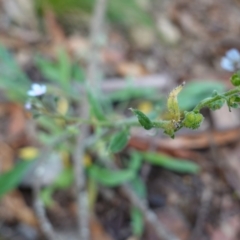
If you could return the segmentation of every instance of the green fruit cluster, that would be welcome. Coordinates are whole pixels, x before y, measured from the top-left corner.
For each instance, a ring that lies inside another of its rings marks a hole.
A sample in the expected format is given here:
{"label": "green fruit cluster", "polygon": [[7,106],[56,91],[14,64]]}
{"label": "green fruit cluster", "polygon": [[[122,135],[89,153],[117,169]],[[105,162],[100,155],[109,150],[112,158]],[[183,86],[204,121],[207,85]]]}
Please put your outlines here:
{"label": "green fruit cluster", "polygon": [[204,118],[202,114],[193,112],[185,112],[185,117],[183,121],[182,122],[183,126],[188,128],[195,129],[199,128]]}

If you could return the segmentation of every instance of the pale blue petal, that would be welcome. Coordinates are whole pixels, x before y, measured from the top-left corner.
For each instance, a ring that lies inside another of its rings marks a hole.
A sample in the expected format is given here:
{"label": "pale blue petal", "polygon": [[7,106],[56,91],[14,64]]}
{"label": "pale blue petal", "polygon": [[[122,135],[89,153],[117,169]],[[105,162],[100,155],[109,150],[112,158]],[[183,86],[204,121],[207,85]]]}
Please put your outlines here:
{"label": "pale blue petal", "polygon": [[226,52],[226,57],[230,59],[229,60],[236,62],[239,62],[240,60],[240,54],[238,50],[236,49],[232,49]]}
{"label": "pale blue petal", "polygon": [[235,70],[233,62],[228,59],[227,57],[223,57],[221,60],[221,67],[225,70],[232,72]]}
{"label": "pale blue petal", "polygon": [[36,94],[34,90],[30,90],[27,92],[28,96],[32,96],[32,97],[36,96]]}

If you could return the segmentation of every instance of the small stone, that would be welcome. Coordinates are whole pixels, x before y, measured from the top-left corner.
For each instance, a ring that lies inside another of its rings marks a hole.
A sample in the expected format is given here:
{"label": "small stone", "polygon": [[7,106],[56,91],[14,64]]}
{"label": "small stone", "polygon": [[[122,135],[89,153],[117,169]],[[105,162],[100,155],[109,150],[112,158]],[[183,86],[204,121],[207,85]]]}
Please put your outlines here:
{"label": "small stone", "polygon": [[181,37],[181,34],[177,27],[175,26],[174,25],[169,19],[164,16],[160,16],[158,19],[157,26],[160,33],[165,41],[170,44],[176,44],[180,41]]}
{"label": "small stone", "polygon": [[131,29],[131,37],[136,47],[142,50],[146,50],[150,48],[154,45],[156,38],[154,31],[154,30],[149,27],[143,27],[135,26],[135,27]]}

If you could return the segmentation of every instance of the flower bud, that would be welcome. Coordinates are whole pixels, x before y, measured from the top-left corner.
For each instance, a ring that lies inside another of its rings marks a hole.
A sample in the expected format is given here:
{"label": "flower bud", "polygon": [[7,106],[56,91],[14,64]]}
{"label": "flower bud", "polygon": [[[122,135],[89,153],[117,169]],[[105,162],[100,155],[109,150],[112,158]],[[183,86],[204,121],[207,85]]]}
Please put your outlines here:
{"label": "flower bud", "polygon": [[230,80],[231,80],[231,83],[235,86],[240,86],[240,72],[236,72],[238,73],[233,74]]}
{"label": "flower bud", "polygon": [[224,105],[225,101],[225,99],[221,99],[219,100],[218,100],[212,103],[208,104],[208,106],[211,110],[215,111],[213,110],[218,110],[219,109]]}
{"label": "flower bud", "polygon": [[185,117],[182,123],[183,125],[184,126],[188,128],[195,129],[199,128],[204,118],[202,114],[198,113],[190,112],[185,112]]}
{"label": "flower bud", "polygon": [[233,96],[229,98],[228,103],[229,107],[235,108],[239,108],[240,98],[237,94],[236,96]]}

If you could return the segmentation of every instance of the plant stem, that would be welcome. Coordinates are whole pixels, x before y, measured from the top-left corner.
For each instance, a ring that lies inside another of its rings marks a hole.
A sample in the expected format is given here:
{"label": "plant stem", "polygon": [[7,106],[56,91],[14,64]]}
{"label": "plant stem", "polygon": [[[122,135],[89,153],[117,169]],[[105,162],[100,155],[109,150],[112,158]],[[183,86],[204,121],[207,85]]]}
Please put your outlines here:
{"label": "plant stem", "polygon": [[240,87],[235,87],[237,88],[232,89],[221,95],[219,95],[205,99],[200,102],[192,111],[194,112],[198,112],[203,108],[214,102],[219,100],[223,98],[224,97],[229,97],[236,94],[240,92]]}
{"label": "plant stem", "polygon": [[[90,125],[81,125],[79,129],[79,135],[77,136],[75,149],[73,154],[73,158],[75,175],[75,181],[77,200],[78,227],[79,231],[79,239],[84,240],[90,240],[89,220],[90,221],[88,201],[88,193],[86,183],[86,178],[84,170],[84,163],[83,161],[86,148],[85,144],[84,144],[90,135]],[[101,61],[100,57],[101,47],[102,47],[99,43],[99,39],[101,39],[103,32],[103,27],[105,15],[107,4],[107,0],[97,0],[95,2],[94,11],[91,24],[90,33],[90,45],[91,53],[89,53],[89,60],[86,77],[86,87],[91,86],[98,87],[98,80],[101,75],[101,69],[99,66]],[[86,92],[82,96],[82,101],[78,103],[77,110],[79,118],[77,119],[89,119],[90,115],[89,109],[89,105]]]}

